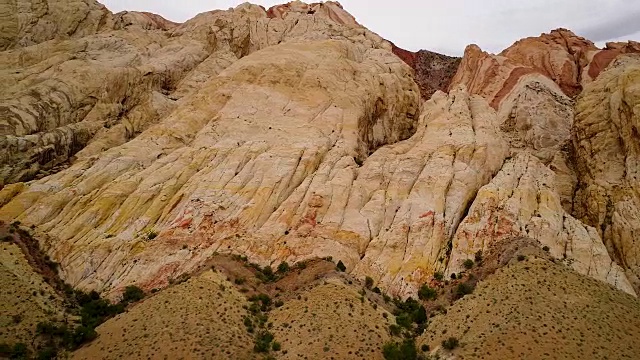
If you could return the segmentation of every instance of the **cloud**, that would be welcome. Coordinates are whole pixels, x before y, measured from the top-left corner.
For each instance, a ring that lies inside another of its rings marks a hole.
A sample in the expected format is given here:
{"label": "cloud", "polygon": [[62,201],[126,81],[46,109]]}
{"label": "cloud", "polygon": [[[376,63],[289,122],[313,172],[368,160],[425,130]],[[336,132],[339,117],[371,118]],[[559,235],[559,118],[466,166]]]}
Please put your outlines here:
{"label": "cloud", "polygon": [[605,22],[584,30],[584,35],[593,41],[605,41],[623,37],[640,32],[640,11],[634,11],[632,12],[625,12],[621,14],[621,16],[608,19]]}
{"label": "cloud", "polygon": [[[390,2],[363,0],[340,0],[343,7],[358,19],[360,23],[399,46],[409,50],[429,49],[451,55],[461,55],[468,44],[475,43],[485,50],[496,53],[507,47],[520,38],[537,35],[561,27],[572,29],[577,33],[598,42],[608,41],[627,36],[637,40],[640,25],[640,0],[532,0],[523,1],[505,0],[449,0],[443,1],[397,0]],[[133,10],[154,12],[170,20],[183,22],[201,12],[217,9],[226,9],[239,5],[244,0],[186,0],[178,1],[138,0],[103,0],[112,11]],[[250,2],[269,7],[288,0],[254,0]]]}

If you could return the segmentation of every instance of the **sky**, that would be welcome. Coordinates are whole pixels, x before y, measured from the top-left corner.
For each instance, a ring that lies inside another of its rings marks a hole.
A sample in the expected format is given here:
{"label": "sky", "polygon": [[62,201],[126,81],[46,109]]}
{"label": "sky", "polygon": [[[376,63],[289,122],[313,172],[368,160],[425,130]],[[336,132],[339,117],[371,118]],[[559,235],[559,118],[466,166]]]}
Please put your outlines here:
{"label": "sky", "polygon": [[[473,43],[490,52],[496,53],[507,47],[520,38],[539,35],[559,27],[567,28],[603,46],[606,41],[640,40],[640,0],[440,0],[436,1],[416,0],[375,1],[371,0],[341,0],[341,4],[361,24],[400,47],[414,51],[425,49],[451,55],[462,55],[466,45]],[[183,22],[201,12],[217,9],[228,9],[244,2],[239,0],[99,0],[114,12],[126,10],[149,11],[176,22]],[[268,7],[288,1],[254,0],[250,2]]]}

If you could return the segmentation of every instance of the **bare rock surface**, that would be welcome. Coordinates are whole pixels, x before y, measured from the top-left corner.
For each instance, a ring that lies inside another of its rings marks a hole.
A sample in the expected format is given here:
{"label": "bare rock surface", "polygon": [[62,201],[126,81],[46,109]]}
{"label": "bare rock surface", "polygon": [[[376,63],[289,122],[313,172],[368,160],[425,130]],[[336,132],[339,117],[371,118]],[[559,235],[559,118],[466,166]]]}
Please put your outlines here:
{"label": "bare rock surface", "polygon": [[640,289],[640,249],[638,239],[640,232],[640,219],[639,170],[638,161],[640,153],[638,129],[640,125],[640,58],[636,55],[628,55],[617,59],[593,82],[588,85],[577,101],[576,110],[575,135],[574,139],[577,155],[577,166],[580,177],[580,182],[576,195],[576,217],[597,229],[614,259],[627,271],[627,275],[636,289]]}

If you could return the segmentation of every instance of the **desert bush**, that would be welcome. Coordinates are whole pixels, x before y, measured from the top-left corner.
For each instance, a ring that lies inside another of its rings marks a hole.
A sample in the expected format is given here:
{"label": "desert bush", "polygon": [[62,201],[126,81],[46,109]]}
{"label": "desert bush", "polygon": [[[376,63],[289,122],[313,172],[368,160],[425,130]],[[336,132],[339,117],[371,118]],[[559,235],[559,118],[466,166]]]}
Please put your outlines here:
{"label": "desert bush", "polygon": [[346,267],[342,261],[340,260],[339,260],[336,266],[336,269],[341,272],[345,272],[346,271]]}
{"label": "desert bush", "polygon": [[39,350],[36,356],[36,360],[51,360],[56,359],[58,354],[58,350],[54,347],[52,346],[48,346]]}
{"label": "desert bush", "polygon": [[130,285],[125,288],[121,302],[123,303],[127,303],[136,302],[143,299],[145,296],[145,294],[143,290],[137,286],[133,285]]}
{"label": "desert bush", "polygon": [[272,342],[274,338],[273,334],[266,330],[262,330],[257,334],[255,338],[254,351],[260,353],[264,353],[269,352],[272,346]]}
{"label": "desert bush", "polygon": [[419,299],[424,300],[432,300],[436,299],[437,295],[437,293],[435,289],[430,288],[427,284],[423,284],[420,288],[418,292],[418,295]]}
{"label": "desert bush", "polygon": [[443,348],[448,350],[452,350],[458,347],[459,345],[459,341],[457,338],[453,337],[449,337],[448,339],[442,341],[442,346]]}
{"label": "desert bush", "polygon": [[474,261],[470,259],[466,259],[463,263],[463,265],[465,268],[466,269],[471,269],[473,267],[474,263]]}
{"label": "desert bush", "polygon": [[385,360],[414,360],[418,359],[418,355],[414,339],[407,339],[400,343],[392,342],[386,343],[383,347],[383,355]]}
{"label": "desert bush", "polygon": [[434,276],[434,280],[435,279],[438,281],[442,281],[444,278],[444,274],[441,272],[435,272],[433,276]]}
{"label": "desert bush", "polygon": [[374,281],[371,277],[367,276],[365,279],[365,286],[367,289],[371,289],[373,287]]}
{"label": "desert bush", "polygon": [[147,239],[150,240],[156,239],[155,238],[159,235],[154,231],[150,231],[147,235]]}
{"label": "desert bush", "polygon": [[518,255],[517,258],[518,261],[522,261],[526,260],[526,256],[524,255]]}
{"label": "desert bush", "polygon": [[279,264],[277,268],[277,272],[282,274],[287,273],[290,269],[289,265],[287,262],[283,262]]}
{"label": "desert bush", "polygon": [[246,279],[244,278],[236,278],[234,281],[235,284],[240,285],[244,284],[246,281]]}
{"label": "desert bush", "polygon": [[391,324],[390,326],[389,324],[389,331],[392,336],[397,336],[401,334],[402,328],[399,326],[395,324]]}
{"label": "desert bush", "polygon": [[281,344],[278,342],[273,342],[272,345],[272,350],[275,351],[280,351],[281,349]]}
{"label": "desert bush", "polygon": [[542,251],[549,252],[550,250],[549,246],[545,246],[542,248],[544,250]]}
{"label": "desert bush", "polygon": [[474,288],[473,284],[466,282],[457,285],[455,293],[457,299],[459,299],[473,292]]}

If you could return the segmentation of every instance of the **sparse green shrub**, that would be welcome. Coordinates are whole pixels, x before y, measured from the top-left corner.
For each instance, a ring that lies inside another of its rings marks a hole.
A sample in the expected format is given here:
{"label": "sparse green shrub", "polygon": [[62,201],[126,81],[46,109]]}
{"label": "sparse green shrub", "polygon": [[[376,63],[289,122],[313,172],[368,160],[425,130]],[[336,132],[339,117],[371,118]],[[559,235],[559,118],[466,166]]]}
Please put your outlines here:
{"label": "sparse green shrub", "polygon": [[278,278],[270,266],[266,266],[261,269],[258,265],[256,268],[259,272],[257,275],[260,280],[266,283],[278,281]]}
{"label": "sparse green shrub", "polygon": [[371,277],[367,276],[365,279],[365,286],[367,289],[371,289],[373,287],[374,281]]}
{"label": "sparse green shrub", "polygon": [[451,276],[452,281],[453,280],[457,279],[456,273],[451,273],[450,278]]}
{"label": "sparse green shrub", "polygon": [[234,281],[235,284],[240,285],[244,284],[246,281],[246,279],[244,278],[236,278]]}
{"label": "sparse green shrub", "polygon": [[274,338],[273,334],[266,330],[262,330],[257,334],[255,338],[254,351],[260,353],[265,353],[270,350],[272,346],[272,342]]}
{"label": "sparse green shrub", "polygon": [[373,292],[377,294],[381,294],[381,290],[377,287],[374,287],[372,290]]}
{"label": "sparse green shrub", "polygon": [[46,347],[41,349],[37,352],[36,359],[39,360],[52,360],[56,358],[57,356],[58,351],[55,347],[49,346]]}
{"label": "sparse green shrub", "polygon": [[455,295],[457,300],[467,295],[472,293],[474,289],[474,286],[470,283],[466,282],[464,283],[460,283],[456,288]]}
{"label": "sparse green shrub", "polygon": [[342,261],[340,260],[339,260],[336,266],[336,269],[341,272],[345,272],[346,271],[346,267]]}
{"label": "sparse green shrub", "polygon": [[396,336],[400,335],[402,330],[401,327],[395,324],[391,324],[390,326],[389,324],[389,331],[392,336]]}
{"label": "sparse green shrub", "polygon": [[474,261],[470,259],[466,259],[463,263],[463,265],[467,270],[472,268],[474,265]]}
{"label": "sparse green shrub", "polygon": [[154,240],[158,235],[155,231],[150,231],[147,235],[147,239],[150,240]]}
{"label": "sparse green shrub", "polygon": [[412,339],[406,339],[400,344],[393,342],[386,343],[383,347],[383,355],[385,360],[414,360],[418,359],[417,349],[416,348],[415,341]]}
{"label": "sparse green shrub", "polygon": [[277,352],[281,350],[281,344],[278,342],[273,342],[272,345],[272,350]]}
{"label": "sparse green shrub", "polygon": [[452,350],[458,347],[459,345],[459,341],[457,338],[453,337],[449,337],[448,339],[442,341],[442,346],[443,348],[448,350]]}
{"label": "sparse green shrub", "polygon": [[426,310],[424,306],[420,306],[413,314],[412,316],[413,322],[420,325],[421,324],[425,324],[428,318],[427,315]]}
{"label": "sparse green shrub", "polygon": [[138,302],[136,301],[142,300],[145,296],[145,295],[144,291],[140,288],[134,285],[130,285],[125,288],[121,302],[126,304],[127,303]]}
{"label": "sparse green shrub", "polygon": [[478,250],[475,254],[474,259],[476,263],[481,263],[483,260],[483,254],[482,250]]}
{"label": "sparse green shrub", "polygon": [[522,261],[526,260],[526,256],[524,255],[518,255],[517,258],[517,260],[521,262]]}
{"label": "sparse green shrub", "polygon": [[0,343],[0,357],[8,357],[10,354],[13,348],[12,346],[7,343]]}
{"label": "sparse green shrub", "polygon": [[[254,295],[249,298],[248,300],[254,303],[248,309],[252,312],[256,313],[258,311],[255,311],[254,307],[258,306],[260,311],[268,311],[270,306],[271,306],[272,302],[271,298],[268,295],[264,294],[257,294],[259,295]],[[261,303],[261,306],[258,305],[258,303]]]}
{"label": "sparse green shrub", "polygon": [[9,358],[14,359],[27,359],[29,356],[29,351],[27,345],[24,343],[16,343],[12,348],[10,353]]}
{"label": "sparse green shrub", "polygon": [[287,262],[283,262],[279,264],[277,268],[277,272],[281,274],[287,273],[290,269],[289,265]]}
{"label": "sparse green shrub", "polygon": [[428,344],[424,344],[421,346],[421,350],[424,352],[426,352],[430,351],[430,346]]}
{"label": "sparse green shrub", "polygon": [[442,281],[444,278],[444,274],[442,272],[438,271],[439,272],[435,272],[433,276],[434,276],[434,279],[438,281]]}
{"label": "sparse green shrub", "polygon": [[274,306],[277,308],[282,307],[284,304],[285,303],[281,300],[277,300],[276,302],[275,300]]}
{"label": "sparse green shrub", "polygon": [[430,288],[427,284],[423,284],[420,288],[418,292],[418,295],[419,299],[424,300],[433,300],[437,298],[437,293],[435,289]]}
{"label": "sparse green shrub", "polygon": [[550,250],[549,246],[545,246],[542,248],[544,250],[542,251],[549,252]]}

